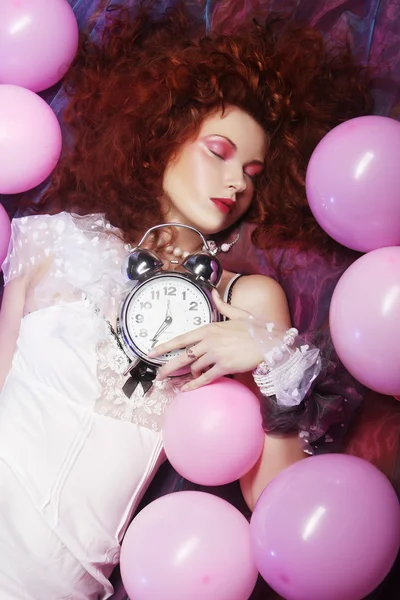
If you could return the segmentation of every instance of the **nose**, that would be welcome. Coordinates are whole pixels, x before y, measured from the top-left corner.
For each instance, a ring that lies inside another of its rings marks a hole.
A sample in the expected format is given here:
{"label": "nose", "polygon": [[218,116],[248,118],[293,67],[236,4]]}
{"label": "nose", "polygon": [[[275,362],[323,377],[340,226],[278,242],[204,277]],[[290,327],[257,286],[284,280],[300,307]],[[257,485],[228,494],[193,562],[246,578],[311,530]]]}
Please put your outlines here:
{"label": "nose", "polygon": [[243,192],[247,187],[247,183],[244,175],[243,170],[241,165],[231,164],[228,169],[226,175],[226,184],[229,189],[234,189],[236,193]]}

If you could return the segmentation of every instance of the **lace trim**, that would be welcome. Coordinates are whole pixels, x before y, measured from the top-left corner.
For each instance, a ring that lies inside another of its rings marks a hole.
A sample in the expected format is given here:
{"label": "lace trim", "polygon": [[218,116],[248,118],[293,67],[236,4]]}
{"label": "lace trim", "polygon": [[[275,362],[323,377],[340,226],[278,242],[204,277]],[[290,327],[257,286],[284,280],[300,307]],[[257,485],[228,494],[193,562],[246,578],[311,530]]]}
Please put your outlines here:
{"label": "lace trim", "polygon": [[154,381],[152,386],[148,392],[144,394],[140,384],[129,399],[122,390],[127,377],[123,375],[129,364],[129,360],[123,351],[112,333],[111,328],[108,328],[108,334],[97,345],[99,393],[95,408],[97,413],[118,419],[130,421],[138,425],[157,431],[162,430],[163,416],[166,408],[179,392],[184,383],[188,381],[189,377],[174,378],[158,382]]}
{"label": "lace trim", "polygon": [[[165,409],[187,379],[179,378],[155,383],[145,395],[139,385],[130,399],[121,390],[127,378],[123,375],[128,365],[128,359],[113,337],[104,316],[116,313],[120,302],[132,285],[122,273],[121,266],[132,248],[123,242],[119,231],[108,223],[103,215],[95,214],[82,217],[63,212],[56,215],[35,215],[14,219],[12,223],[12,237],[9,255],[4,264],[4,274],[7,282],[18,276],[46,266],[33,291],[35,310],[66,302],[86,301],[97,318],[85,321],[85,333],[92,327],[90,340],[95,345],[98,359],[97,363],[98,392],[95,407],[96,412],[113,418],[130,421],[153,430],[161,430]],[[60,325],[60,335],[77,338],[81,331],[82,322],[72,314],[66,317]]]}

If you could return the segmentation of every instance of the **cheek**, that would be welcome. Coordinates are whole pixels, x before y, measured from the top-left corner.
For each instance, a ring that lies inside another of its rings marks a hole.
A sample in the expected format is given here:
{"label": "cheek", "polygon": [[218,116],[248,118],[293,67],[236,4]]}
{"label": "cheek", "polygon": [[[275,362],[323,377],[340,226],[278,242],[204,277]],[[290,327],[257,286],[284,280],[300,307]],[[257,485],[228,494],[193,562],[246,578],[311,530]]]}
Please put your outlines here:
{"label": "cheek", "polygon": [[241,217],[250,207],[252,203],[255,193],[254,186],[252,183],[248,188],[241,196],[238,205],[238,212],[237,217]]}
{"label": "cheek", "polygon": [[165,192],[172,197],[183,197],[187,198],[189,191],[191,196],[197,192],[204,192],[212,174],[207,158],[199,152],[192,149],[187,149],[176,162],[167,169],[164,179],[163,186]]}
{"label": "cheek", "polygon": [[195,149],[187,158],[185,169],[185,173],[186,177],[189,181],[191,186],[199,190],[205,191],[208,186],[214,182],[216,176],[215,173],[213,157],[206,156],[204,152],[199,149]]}

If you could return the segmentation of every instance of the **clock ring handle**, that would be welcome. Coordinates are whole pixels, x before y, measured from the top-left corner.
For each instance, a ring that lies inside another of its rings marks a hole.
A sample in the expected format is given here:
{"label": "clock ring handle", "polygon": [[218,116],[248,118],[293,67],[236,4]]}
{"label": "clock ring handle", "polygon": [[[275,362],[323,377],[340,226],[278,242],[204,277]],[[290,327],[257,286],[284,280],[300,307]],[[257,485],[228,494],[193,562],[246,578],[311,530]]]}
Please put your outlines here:
{"label": "clock ring handle", "polygon": [[165,223],[153,226],[146,232],[136,247],[139,248],[144,242],[147,237],[151,232],[160,228],[171,227],[171,226],[185,228],[193,231],[199,235],[203,243],[205,251],[209,252],[208,244],[205,238],[201,232],[195,228],[191,226],[184,224],[172,222],[168,223]]}

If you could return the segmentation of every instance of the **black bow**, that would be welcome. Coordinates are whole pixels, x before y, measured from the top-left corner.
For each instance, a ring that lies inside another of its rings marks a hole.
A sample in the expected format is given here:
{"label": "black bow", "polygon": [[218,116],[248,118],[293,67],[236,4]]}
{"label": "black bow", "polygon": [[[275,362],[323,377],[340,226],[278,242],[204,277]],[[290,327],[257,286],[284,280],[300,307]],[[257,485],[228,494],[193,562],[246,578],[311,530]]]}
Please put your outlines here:
{"label": "black bow", "polygon": [[153,366],[146,363],[141,360],[130,372],[130,376],[125,383],[122,389],[125,395],[129,398],[131,397],[137,386],[140,382],[142,388],[145,395],[152,385],[157,373],[157,369]]}

